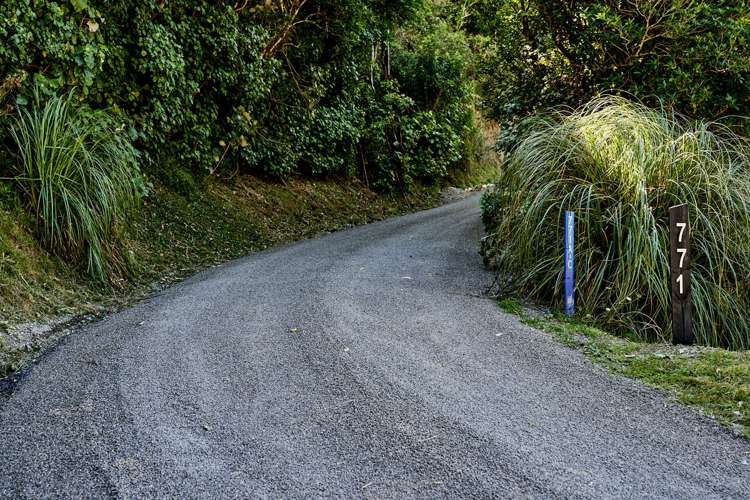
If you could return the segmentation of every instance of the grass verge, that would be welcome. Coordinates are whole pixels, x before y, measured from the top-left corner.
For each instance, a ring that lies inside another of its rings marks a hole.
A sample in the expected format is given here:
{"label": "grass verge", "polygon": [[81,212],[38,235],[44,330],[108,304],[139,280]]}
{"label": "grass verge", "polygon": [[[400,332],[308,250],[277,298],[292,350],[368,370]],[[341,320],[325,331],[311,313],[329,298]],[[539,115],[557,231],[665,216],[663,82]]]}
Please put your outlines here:
{"label": "grass verge", "polygon": [[646,385],[663,390],[679,402],[694,407],[732,429],[737,434],[750,439],[750,352],[691,346],[674,346],[670,344],[644,343],[612,335],[592,326],[554,314],[538,315],[527,315],[522,305],[512,299],[504,299],[499,302],[500,308],[509,313],[518,315],[524,324],[551,334],[564,344],[582,351],[588,358],[615,373],[643,381]]}
{"label": "grass verge", "polygon": [[14,371],[35,355],[39,345],[35,342],[18,341],[15,325],[43,322],[53,317],[101,314],[121,308],[202,269],[269,247],[434,206],[439,203],[440,195],[437,188],[415,188],[411,194],[376,194],[357,181],[290,179],[281,185],[245,175],[228,182],[207,184],[189,197],[158,186],[129,217],[124,238],[124,249],[137,265],[133,277],[116,280],[113,288],[106,288],[42,249],[30,229],[34,223],[9,196],[0,203],[0,378]]}

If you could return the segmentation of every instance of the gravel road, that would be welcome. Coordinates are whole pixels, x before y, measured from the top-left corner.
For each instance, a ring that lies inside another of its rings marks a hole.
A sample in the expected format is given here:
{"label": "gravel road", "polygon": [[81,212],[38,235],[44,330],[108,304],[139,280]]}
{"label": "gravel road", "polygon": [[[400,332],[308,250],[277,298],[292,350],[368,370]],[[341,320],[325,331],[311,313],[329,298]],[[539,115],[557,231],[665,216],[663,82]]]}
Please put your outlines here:
{"label": "gravel road", "polygon": [[72,334],[39,362],[0,405],[0,497],[314,497],[635,498],[750,498],[750,445],[690,410],[669,403],[660,394],[592,365],[582,356],[501,312],[482,292],[493,281],[476,252],[481,233],[477,195],[443,207],[258,253],[199,274],[140,304]]}

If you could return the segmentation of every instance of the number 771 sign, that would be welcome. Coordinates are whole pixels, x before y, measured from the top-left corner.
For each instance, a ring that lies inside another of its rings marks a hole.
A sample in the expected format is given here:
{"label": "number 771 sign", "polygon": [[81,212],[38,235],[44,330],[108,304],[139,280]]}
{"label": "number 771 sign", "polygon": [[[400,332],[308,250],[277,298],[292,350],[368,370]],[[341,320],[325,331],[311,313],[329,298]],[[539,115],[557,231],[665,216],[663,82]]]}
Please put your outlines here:
{"label": "number 771 sign", "polygon": [[672,341],[676,344],[690,344],[694,342],[692,331],[691,276],[690,231],[688,205],[684,204],[670,207],[670,268],[672,311]]}

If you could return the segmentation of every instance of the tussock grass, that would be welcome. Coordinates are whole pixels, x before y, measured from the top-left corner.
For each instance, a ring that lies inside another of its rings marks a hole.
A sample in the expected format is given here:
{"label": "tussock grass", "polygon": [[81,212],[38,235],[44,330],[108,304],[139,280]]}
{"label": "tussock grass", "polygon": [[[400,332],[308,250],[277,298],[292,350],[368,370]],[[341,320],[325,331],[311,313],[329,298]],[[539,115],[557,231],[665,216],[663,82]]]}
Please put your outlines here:
{"label": "tussock grass", "polygon": [[508,279],[508,288],[536,299],[558,302],[562,290],[562,211],[576,210],[577,305],[579,311],[620,332],[634,331],[646,338],[666,338],[671,330],[668,235],[670,206],[688,202],[692,228],[694,331],[701,344],[748,349],[750,339],[750,143],[718,123],[695,122],[661,109],[652,109],[619,97],[600,97],[578,110],[556,110],[525,122],[526,135],[508,157],[495,190],[483,199],[484,218],[491,235],[485,243],[485,253]]}
{"label": "tussock grass", "polygon": [[38,238],[46,248],[66,260],[83,263],[91,276],[103,282],[126,271],[127,263],[118,244],[118,225],[139,198],[140,175],[137,164],[137,153],[122,132],[116,129],[110,116],[105,111],[93,111],[75,102],[72,93],[65,96],[55,96],[43,103],[37,93],[32,110],[19,109],[17,118],[11,130],[17,149],[17,178],[26,206],[35,218]]}

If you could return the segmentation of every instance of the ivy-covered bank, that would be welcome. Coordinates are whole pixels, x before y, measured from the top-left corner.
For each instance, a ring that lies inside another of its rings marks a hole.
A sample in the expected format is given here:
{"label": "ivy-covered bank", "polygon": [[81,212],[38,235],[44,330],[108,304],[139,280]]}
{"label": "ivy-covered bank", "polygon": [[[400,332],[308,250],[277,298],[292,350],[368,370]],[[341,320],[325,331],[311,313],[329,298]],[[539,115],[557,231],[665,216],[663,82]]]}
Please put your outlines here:
{"label": "ivy-covered bank", "polygon": [[[467,73],[472,55],[461,34],[453,32],[428,1],[419,0],[253,0],[249,1],[75,0],[6,0],[0,6],[0,93],[6,121],[0,123],[0,135],[6,135],[8,115],[32,106],[34,86],[45,98],[74,89],[78,105],[109,110],[141,153],[141,170],[179,188],[192,178],[239,171],[283,177],[292,173],[357,176],[375,188],[409,187],[416,181],[435,182],[468,157],[473,127],[472,88]],[[2,169],[7,170],[12,159],[5,158]]]}

